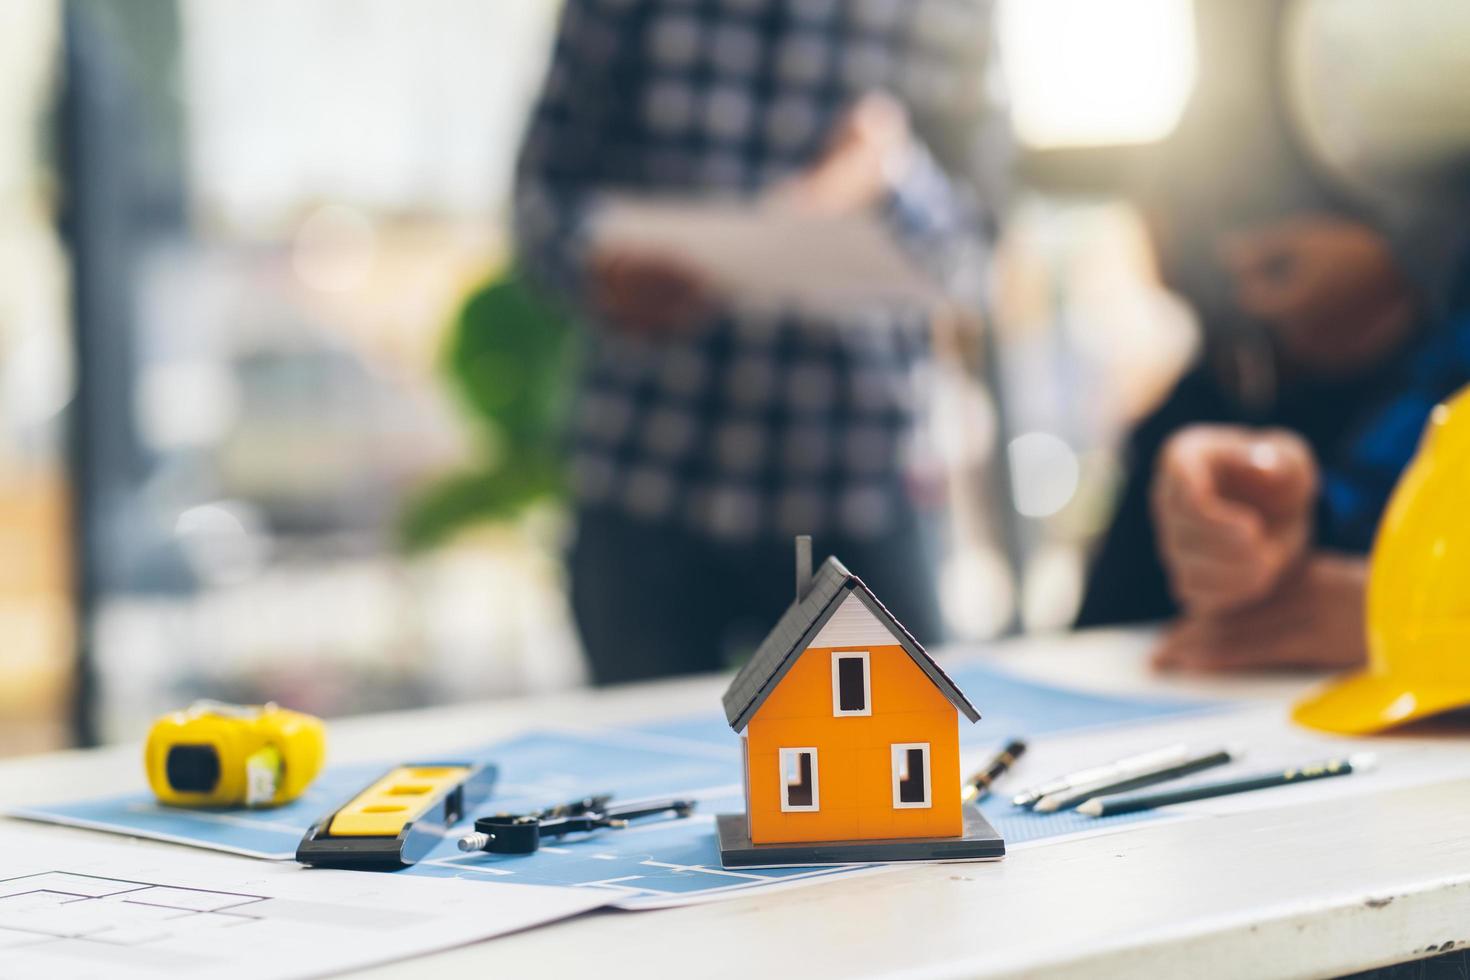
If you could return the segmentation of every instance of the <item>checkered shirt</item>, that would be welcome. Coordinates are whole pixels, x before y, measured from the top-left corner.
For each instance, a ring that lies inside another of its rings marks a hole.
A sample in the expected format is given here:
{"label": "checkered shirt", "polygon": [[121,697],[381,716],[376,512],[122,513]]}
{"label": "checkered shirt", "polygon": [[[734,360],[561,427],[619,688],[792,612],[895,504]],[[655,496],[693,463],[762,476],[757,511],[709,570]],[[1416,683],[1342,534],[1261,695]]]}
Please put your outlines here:
{"label": "checkered shirt", "polygon": [[[679,194],[752,193],[797,173],[819,156],[840,114],[867,91],[885,90],[909,105],[916,131],[929,139],[885,202],[884,215],[908,251],[960,296],[977,294],[992,223],[975,201],[985,195],[952,180],[935,159],[942,152],[954,170],[993,172],[983,158],[1001,155],[993,86],[985,74],[991,32],[990,0],[568,0],[544,90],[522,150],[517,195],[517,229],[522,262],[536,279],[578,304],[584,296],[589,214],[606,191]],[[928,351],[927,314],[919,309],[869,308],[838,316],[726,309],[689,336],[643,341],[604,325],[581,303],[592,330],[572,436],[574,493],[582,506],[607,507],[722,538],[817,531],[868,538],[885,532],[910,502],[905,479]]]}

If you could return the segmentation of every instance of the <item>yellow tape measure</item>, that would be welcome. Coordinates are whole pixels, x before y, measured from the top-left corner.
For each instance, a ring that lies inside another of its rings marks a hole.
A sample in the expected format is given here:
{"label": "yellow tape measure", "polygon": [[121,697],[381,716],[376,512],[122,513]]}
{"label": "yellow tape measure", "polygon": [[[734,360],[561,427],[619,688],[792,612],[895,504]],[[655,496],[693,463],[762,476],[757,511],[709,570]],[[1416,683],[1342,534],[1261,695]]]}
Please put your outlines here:
{"label": "yellow tape measure", "polygon": [[241,706],[201,700],[182,711],[169,713],[152,724],[145,746],[145,767],[149,784],[160,801],[169,805],[195,807],[275,807],[300,797],[321,770],[325,752],[324,723],[312,716],[267,704],[259,706]]}

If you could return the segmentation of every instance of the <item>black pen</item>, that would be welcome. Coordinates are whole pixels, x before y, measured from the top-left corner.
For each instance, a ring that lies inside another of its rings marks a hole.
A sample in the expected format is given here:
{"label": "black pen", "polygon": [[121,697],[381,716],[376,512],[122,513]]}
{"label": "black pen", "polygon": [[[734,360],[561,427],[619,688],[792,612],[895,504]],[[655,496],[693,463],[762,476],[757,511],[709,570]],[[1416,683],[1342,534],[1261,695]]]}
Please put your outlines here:
{"label": "black pen", "polygon": [[1170,791],[1098,797],[1086,801],[1077,808],[1078,812],[1096,817],[1150,810],[1169,805],[1287,785],[1319,779],[1346,775],[1371,769],[1376,760],[1372,754],[1361,754],[1232,780],[1202,784]]}
{"label": "black pen", "polygon": [[1010,769],[1013,764],[1026,752],[1027,744],[1019,738],[1013,738],[1004,747],[989,763],[984,769],[966,780],[962,793],[962,801],[967,802],[986,796],[993,782]]}

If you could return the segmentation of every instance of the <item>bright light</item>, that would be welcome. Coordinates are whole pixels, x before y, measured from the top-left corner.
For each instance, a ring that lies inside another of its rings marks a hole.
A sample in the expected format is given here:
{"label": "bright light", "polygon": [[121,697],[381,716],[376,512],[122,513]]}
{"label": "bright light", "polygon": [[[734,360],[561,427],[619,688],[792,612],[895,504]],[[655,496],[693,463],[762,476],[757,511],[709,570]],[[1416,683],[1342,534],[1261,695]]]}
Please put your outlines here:
{"label": "bright light", "polygon": [[270,553],[271,541],[259,516],[249,505],[235,501],[218,501],[188,508],[177,516],[174,531],[186,559],[203,581],[212,585],[233,585],[253,578],[264,569]]}
{"label": "bright light", "polygon": [[1309,147],[1329,165],[1353,181],[1371,184],[1384,176],[1423,185],[1425,178],[1444,171],[1454,175],[1470,155],[1470,113],[1465,110],[1465,93],[1470,83],[1470,4],[1425,0],[1306,0],[1289,8],[1285,39],[1285,73],[1290,100]]}
{"label": "bright light", "polygon": [[1070,502],[1079,486],[1080,465],[1076,454],[1065,441],[1050,433],[1033,432],[1018,436],[1010,442],[1008,456],[1012,476],[1015,507],[1022,516],[1037,518],[1048,517],[1058,512]]}
{"label": "bright light", "polygon": [[984,639],[999,635],[1007,625],[1014,604],[1015,587],[1010,571],[1002,555],[994,548],[961,548],[944,560],[939,578],[939,598],[946,623],[960,639]]}
{"label": "bright light", "polygon": [[1192,90],[1196,70],[1194,24],[1190,0],[1000,0],[999,25],[1002,59],[1012,104],[1014,126],[1021,141],[1034,149],[1149,143],[1166,137],[1177,123]]}
{"label": "bright light", "polygon": [[141,367],[138,371],[134,402],[136,423],[148,448],[164,451],[210,446],[220,440],[236,422],[240,413],[240,395],[237,380],[222,362],[180,359],[162,361]]}
{"label": "bright light", "polygon": [[331,204],[315,208],[298,226],[293,243],[293,267],[302,281],[311,288],[328,293],[341,293],[360,288],[370,276],[376,256],[377,237],[372,223],[362,211],[345,205]]}

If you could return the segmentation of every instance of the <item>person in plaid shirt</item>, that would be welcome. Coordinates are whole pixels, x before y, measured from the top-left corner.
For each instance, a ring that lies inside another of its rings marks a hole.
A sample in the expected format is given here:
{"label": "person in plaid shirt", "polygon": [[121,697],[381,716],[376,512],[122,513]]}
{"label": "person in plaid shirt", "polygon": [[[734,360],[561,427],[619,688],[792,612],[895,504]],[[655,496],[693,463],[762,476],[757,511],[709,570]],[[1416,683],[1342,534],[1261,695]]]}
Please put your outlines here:
{"label": "person in plaid shirt", "polygon": [[721,668],[756,644],[791,600],[791,536],[811,532],[820,554],[835,553],[867,581],[922,642],[941,638],[923,485],[911,465],[924,368],[929,357],[928,310],[873,307],[822,317],[716,302],[693,270],[673,256],[592,249],[588,230],[599,200],[609,194],[758,195],[775,189],[803,205],[828,212],[879,211],[911,254],[961,297],[977,297],[992,228],[984,190],[949,173],[999,173],[1004,127],[985,73],[992,30],[990,0],[567,0],[545,86],[522,149],[516,203],[520,259],[532,279],[571,303],[588,324],[589,340],[572,435],[572,472],[579,527],[570,562],[573,607],[597,683]]}

